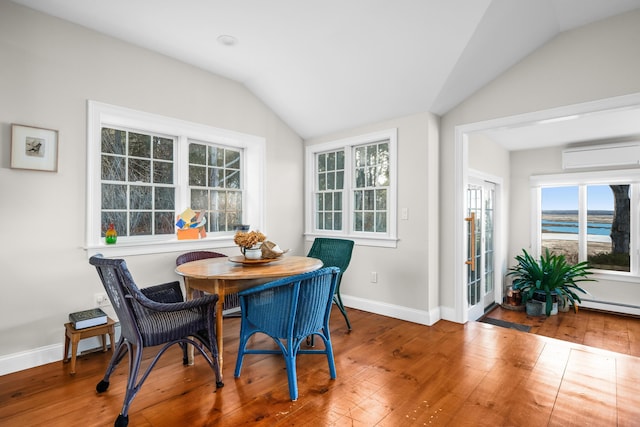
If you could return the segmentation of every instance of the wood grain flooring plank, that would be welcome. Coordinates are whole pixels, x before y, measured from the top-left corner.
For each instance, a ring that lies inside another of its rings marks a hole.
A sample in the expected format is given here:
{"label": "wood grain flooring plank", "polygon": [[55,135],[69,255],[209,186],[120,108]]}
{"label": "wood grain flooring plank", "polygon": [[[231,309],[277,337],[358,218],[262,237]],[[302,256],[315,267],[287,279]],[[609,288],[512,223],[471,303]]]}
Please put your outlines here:
{"label": "wood grain flooring plank", "polygon": [[580,349],[572,349],[567,364],[551,419],[550,425],[590,425],[605,426],[616,425],[617,418],[616,401],[616,361],[614,355],[596,354]]}
{"label": "wood grain flooring plank", "polygon": [[640,418],[640,372],[637,365],[637,360],[631,357],[623,358],[616,358],[616,386],[617,400],[616,404],[618,417],[617,424],[620,427],[638,426]]}

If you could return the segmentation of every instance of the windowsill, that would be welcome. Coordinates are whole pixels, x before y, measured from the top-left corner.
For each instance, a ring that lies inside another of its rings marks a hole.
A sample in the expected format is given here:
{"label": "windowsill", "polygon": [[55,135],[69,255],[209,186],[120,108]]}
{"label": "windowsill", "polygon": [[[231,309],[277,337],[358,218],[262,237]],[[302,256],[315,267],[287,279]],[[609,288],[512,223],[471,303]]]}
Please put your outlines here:
{"label": "windowsill", "polygon": [[144,255],[160,253],[174,252],[198,250],[224,248],[236,246],[233,240],[233,236],[226,236],[218,238],[211,238],[187,240],[179,240],[175,237],[164,240],[138,242],[121,242],[111,245],[104,244],[94,245],[83,247],[87,252],[88,258],[96,254],[101,254],[106,257],[115,257],[137,255]]}
{"label": "windowsill", "polygon": [[355,245],[362,246],[383,247],[388,248],[397,248],[397,243],[399,239],[388,237],[380,238],[382,237],[365,237],[356,235],[336,234],[305,233],[305,241],[313,241],[316,237],[331,238],[353,240]]}
{"label": "windowsill", "polygon": [[624,282],[631,283],[635,283],[640,284],[640,277],[626,274],[620,274],[610,273],[599,271],[594,273],[591,277],[596,280]]}

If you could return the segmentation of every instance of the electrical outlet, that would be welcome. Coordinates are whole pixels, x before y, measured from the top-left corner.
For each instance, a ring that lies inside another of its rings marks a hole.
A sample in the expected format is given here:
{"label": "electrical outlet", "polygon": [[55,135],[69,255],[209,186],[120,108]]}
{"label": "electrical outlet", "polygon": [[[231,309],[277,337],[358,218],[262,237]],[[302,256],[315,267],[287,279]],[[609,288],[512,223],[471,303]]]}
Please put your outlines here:
{"label": "electrical outlet", "polygon": [[370,278],[370,282],[373,283],[377,283],[377,272],[371,272]]}
{"label": "electrical outlet", "polygon": [[95,305],[98,307],[102,307],[109,306],[110,302],[108,297],[106,293],[98,293],[94,295],[94,297]]}

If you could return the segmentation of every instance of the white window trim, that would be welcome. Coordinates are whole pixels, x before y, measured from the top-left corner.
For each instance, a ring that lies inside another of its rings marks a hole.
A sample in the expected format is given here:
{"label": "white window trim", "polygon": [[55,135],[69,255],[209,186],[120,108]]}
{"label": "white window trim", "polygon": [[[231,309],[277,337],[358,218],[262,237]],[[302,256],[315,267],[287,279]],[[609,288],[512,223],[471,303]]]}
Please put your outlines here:
{"label": "white window trim", "polygon": [[[396,248],[397,240],[397,128],[393,128],[363,135],[318,144],[310,145],[305,148],[305,240],[310,241],[317,237],[333,237],[353,240],[358,245]],[[352,232],[353,203],[351,192],[353,188],[353,169],[351,149],[355,146],[381,141],[389,139],[390,170],[390,184],[388,188],[389,194],[388,209],[389,228],[387,233]],[[345,175],[344,179],[345,185],[343,197],[343,225],[342,230],[324,231],[314,230],[314,197],[316,173],[315,160],[316,154],[328,151],[336,150],[341,148],[345,148]]]}
{"label": "white window trim", "polygon": [[188,207],[188,169],[187,165],[188,151],[188,141],[208,142],[226,145],[244,150],[243,177],[244,182],[243,213],[243,222],[251,225],[252,229],[264,230],[265,177],[266,171],[265,159],[266,149],[266,142],[265,138],[130,109],[89,100],[87,107],[87,179],[85,249],[89,257],[97,253],[101,253],[106,256],[121,256],[228,247],[234,247],[233,233],[221,235],[195,240],[177,240],[176,234],[136,238],[128,238],[126,242],[119,241],[114,245],[106,245],[100,235],[95,233],[101,226],[101,174],[101,126],[106,125],[136,129],[176,136],[178,145],[176,160],[176,214]]}
{"label": "white window trim", "polygon": [[[630,255],[633,259],[632,266],[633,270],[629,272],[618,272],[603,270],[595,270],[593,278],[627,282],[640,283],[640,225],[640,220],[637,215],[640,211],[640,196],[639,192],[640,180],[640,170],[636,169],[569,173],[542,175],[535,175],[530,177],[532,211],[531,224],[531,240],[533,244],[533,257],[540,257],[541,237],[541,188],[550,186],[620,184],[632,184],[631,207],[631,240]],[[585,197],[584,190],[578,199],[581,206]],[[586,222],[586,213],[585,209],[580,209],[580,215],[584,215],[583,222]],[[585,241],[581,241],[580,250],[584,251]]]}

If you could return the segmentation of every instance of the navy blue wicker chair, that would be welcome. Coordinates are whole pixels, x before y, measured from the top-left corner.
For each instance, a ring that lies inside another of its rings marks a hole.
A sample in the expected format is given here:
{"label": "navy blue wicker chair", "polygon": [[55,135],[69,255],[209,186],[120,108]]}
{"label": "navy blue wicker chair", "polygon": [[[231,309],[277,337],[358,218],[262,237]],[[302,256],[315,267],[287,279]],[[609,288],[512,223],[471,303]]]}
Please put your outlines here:
{"label": "navy blue wicker chair", "polygon": [[[241,308],[241,324],[239,348],[234,377],[239,378],[245,354],[282,354],[285,360],[291,401],[298,399],[296,364],[296,355],[301,354],[323,354],[327,357],[331,379],[336,379],[336,373],[333,352],[328,325],[339,269],[334,267],[329,267],[314,271],[281,279],[243,291],[239,293]],[[248,339],[255,333],[262,333],[271,337],[279,345],[279,350],[247,348]],[[310,335],[322,337],[325,349],[300,350],[301,343]]]}
{"label": "navy blue wicker chair", "polygon": [[[227,255],[221,253],[209,251],[192,251],[178,256],[176,260],[176,266],[178,266],[188,262],[206,259],[222,257],[227,257]],[[228,311],[239,307],[239,299],[237,293],[232,293],[224,296],[223,311],[227,312]],[[223,315],[226,317],[238,317],[240,314],[236,311]],[[195,292],[199,292],[199,295],[205,294],[200,291],[193,291]]]}
{"label": "navy blue wicker chair", "polygon": [[316,238],[313,243],[307,256],[322,260],[325,267],[333,266],[340,268],[340,273],[338,278],[334,297],[334,301],[345,319],[348,330],[351,330],[351,324],[342,301],[340,291],[340,287],[342,276],[349,265],[351,259],[354,243],[352,240],[329,238]]}
{"label": "navy blue wicker chair", "polygon": [[[113,306],[121,326],[121,335],[103,378],[96,386],[98,393],[108,390],[110,376],[123,357],[129,352],[129,371],[123,407],[115,422],[116,427],[128,426],[128,411],[131,403],[161,356],[171,345],[178,344],[182,347],[186,358],[186,345],[191,344],[201,353],[215,374],[216,387],[223,387],[221,372],[219,368],[214,319],[217,295],[208,295],[185,302],[178,281],[139,289],[136,285],[123,259],[107,259],[98,254],[90,258],[90,264],[95,267]],[[161,346],[145,371],[139,376],[141,361],[144,348]]]}

